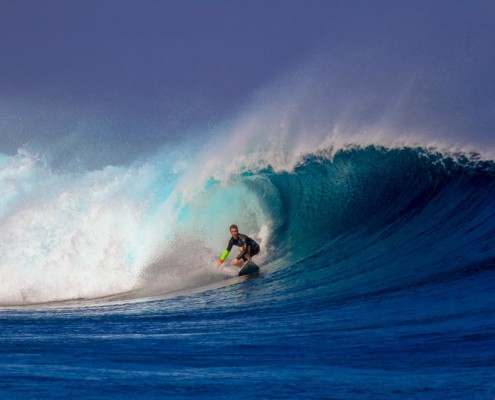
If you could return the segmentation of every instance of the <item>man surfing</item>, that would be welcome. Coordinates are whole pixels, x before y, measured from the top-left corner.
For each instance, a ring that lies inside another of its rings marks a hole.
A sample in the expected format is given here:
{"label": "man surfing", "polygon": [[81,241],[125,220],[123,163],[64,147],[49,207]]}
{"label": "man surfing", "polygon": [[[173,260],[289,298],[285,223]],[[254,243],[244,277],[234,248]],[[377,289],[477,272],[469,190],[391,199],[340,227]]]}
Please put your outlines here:
{"label": "man surfing", "polygon": [[240,247],[240,252],[238,256],[230,262],[232,265],[242,267],[245,261],[251,261],[252,257],[258,254],[260,250],[260,246],[254,240],[250,238],[246,235],[239,233],[237,225],[234,224],[230,226],[230,233],[232,236],[230,239],[226,250],[224,250],[217,264],[217,268],[223,263],[228,256],[234,245]]}

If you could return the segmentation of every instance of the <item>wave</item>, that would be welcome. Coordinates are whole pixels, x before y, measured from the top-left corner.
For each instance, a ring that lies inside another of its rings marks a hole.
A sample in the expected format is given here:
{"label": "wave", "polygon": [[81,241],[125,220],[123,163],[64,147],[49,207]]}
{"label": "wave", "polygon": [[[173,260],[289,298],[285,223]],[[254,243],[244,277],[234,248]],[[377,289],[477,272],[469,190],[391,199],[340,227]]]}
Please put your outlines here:
{"label": "wave", "polygon": [[2,274],[0,285],[0,304],[4,306],[96,298],[127,292],[143,297],[199,287],[224,280],[236,274],[230,268],[215,270],[215,261],[228,240],[228,226],[236,222],[243,232],[258,240],[263,248],[259,257],[264,273],[279,276],[280,284],[294,295],[309,288],[320,288],[315,292],[330,298],[383,292],[455,276],[466,271],[483,271],[490,267],[495,254],[490,242],[494,232],[495,212],[492,201],[495,189],[494,162],[481,160],[475,153],[450,155],[417,147],[356,146],[337,149],[329,147],[304,154],[282,168],[269,158],[244,154],[236,169],[227,163],[221,168],[216,160],[194,168],[176,159],[160,157],[138,165],[67,174],[53,172],[42,160],[24,152],[0,158],[0,182],[5,191],[0,203],[0,267]]}
{"label": "wave", "polygon": [[[495,266],[495,252],[491,240],[494,234],[495,210],[492,200],[495,193],[495,166],[493,162],[480,160],[476,155],[469,156],[458,154],[454,157],[420,148],[391,149],[371,146],[338,151],[331,160],[313,155],[308,157],[291,173],[269,173],[270,179],[279,188],[285,217],[272,235],[282,244],[283,257],[290,256],[277,271],[277,279],[289,297],[304,298],[314,304],[320,300],[340,303],[345,300],[363,296],[380,295],[457,281],[481,275],[486,280],[475,289],[484,291],[494,279],[489,273]],[[459,287],[451,284],[442,296],[454,296]],[[466,286],[464,290],[472,290],[472,286]]]}

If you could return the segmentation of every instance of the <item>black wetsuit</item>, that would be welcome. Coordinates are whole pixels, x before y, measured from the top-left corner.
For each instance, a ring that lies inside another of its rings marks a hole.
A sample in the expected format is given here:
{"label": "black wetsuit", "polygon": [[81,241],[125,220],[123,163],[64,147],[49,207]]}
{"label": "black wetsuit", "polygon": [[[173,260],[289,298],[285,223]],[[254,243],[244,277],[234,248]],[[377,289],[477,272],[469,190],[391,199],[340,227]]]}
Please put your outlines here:
{"label": "black wetsuit", "polygon": [[229,253],[234,245],[243,248],[242,252],[235,259],[242,259],[247,262],[247,258],[245,256],[248,252],[252,256],[259,254],[260,249],[259,245],[254,240],[243,234],[238,234],[238,238],[237,240],[232,236],[228,244],[227,250]]}

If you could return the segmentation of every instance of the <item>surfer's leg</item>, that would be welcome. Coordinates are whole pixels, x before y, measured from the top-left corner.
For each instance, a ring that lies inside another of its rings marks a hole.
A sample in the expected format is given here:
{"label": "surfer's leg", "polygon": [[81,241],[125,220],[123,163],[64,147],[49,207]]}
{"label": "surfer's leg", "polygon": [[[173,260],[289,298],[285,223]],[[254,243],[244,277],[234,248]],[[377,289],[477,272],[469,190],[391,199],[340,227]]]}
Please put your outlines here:
{"label": "surfer's leg", "polygon": [[251,261],[253,256],[259,253],[259,249],[257,253],[255,248],[254,248],[250,245],[248,245],[248,250],[244,257],[245,261]]}
{"label": "surfer's leg", "polygon": [[[252,256],[251,255],[252,251],[250,246],[248,244],[248,250],[244,256],[243,255],[243,260],[246,261],[250,261]],[[241,246],[240,248],[240,253],[244,252],[243,251],[243,249]]]}

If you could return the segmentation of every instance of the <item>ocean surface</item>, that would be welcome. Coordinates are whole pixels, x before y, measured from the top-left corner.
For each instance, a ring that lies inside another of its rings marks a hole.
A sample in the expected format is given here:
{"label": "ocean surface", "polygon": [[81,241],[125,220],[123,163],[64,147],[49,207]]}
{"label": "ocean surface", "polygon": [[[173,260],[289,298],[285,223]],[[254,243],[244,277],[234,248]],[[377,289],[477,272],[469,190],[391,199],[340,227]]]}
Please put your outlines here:
{"label": "ocean surface", "polygon": [[[128,166],[110,166],[95,170],[66,172],[52,168],[41,158],[27,152],[0,156],[0,182],[3,190],[0,207],[0,399],[52,398],[117,399],[191,398],[438,399],[495,399],[495,162],[474,153],[451,152],[412,146],[384,146],[373,144],[320,147],[293,158],[286,154],[282,160],[252,154],[227,165],[212,155],[190,159],[172,151]],[[254,259],[262,267],[259,277],[238,277],[234,266],[214,267],[229,238],[228,226],[233,223],[261,244],[261,254]]]}

